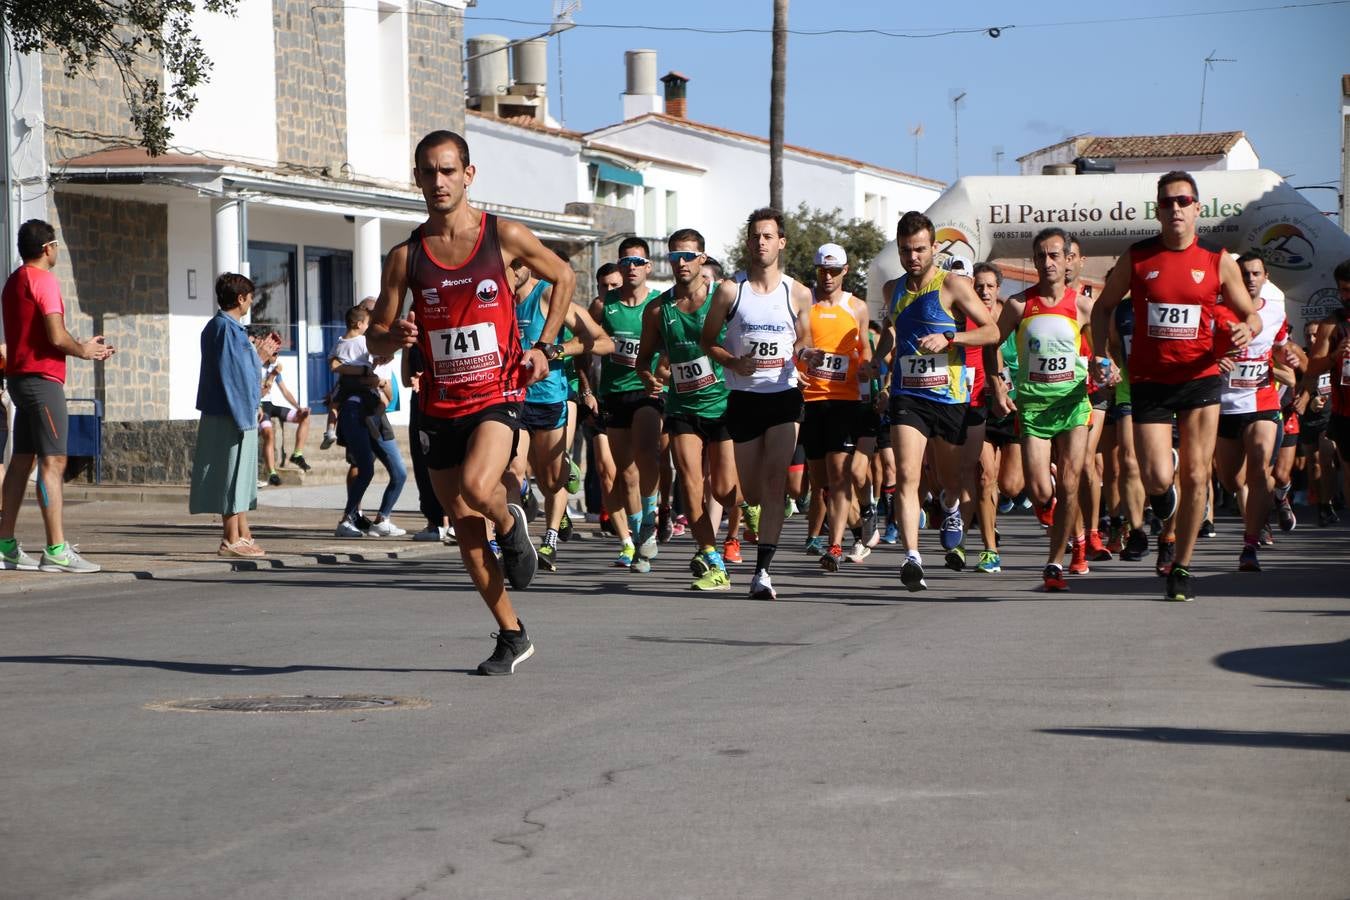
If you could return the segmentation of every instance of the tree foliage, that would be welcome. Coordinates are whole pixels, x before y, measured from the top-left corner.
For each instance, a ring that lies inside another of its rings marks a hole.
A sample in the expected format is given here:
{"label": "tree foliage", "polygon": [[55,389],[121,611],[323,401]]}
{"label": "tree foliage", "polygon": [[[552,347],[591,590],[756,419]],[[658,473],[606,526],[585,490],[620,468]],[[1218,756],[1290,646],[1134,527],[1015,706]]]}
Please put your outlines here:
{"label": "tree foliage", "polygon": [[[810,208],[803,202],[795,211],[785,213],[786,248],[780,260],[783,270],[793,278],[809,286],[815,283],[814,255],[817,249],[825,243],[836,243],[843,247],[848,256],[849,271],[845,278],[845,290],[866,299],[866,272],[869,265],[885,244],[886,236],[872,221],[858,218],[845,221],[839,208],[828,212]],[[739,242],[725,254],[728,261],[727,273],[744,270],[748,261],[744,242]]]}
{"label": "tree foliage", "polygon": [[[193,0],[0,0],[0,9],[18,52],[38,52],[48,48],[60,55],[67,77],[93,77],[99,61],[108,60],[116,67],[130,112],[131,124],[152,156],[164,153],[173,134],[168,123],[189,117],[196,103],[195,88],[208,80],[211,66],[192,27],[192,17],[199,5]],[[234,15],[238,0],[201,0],[202,11]]]}

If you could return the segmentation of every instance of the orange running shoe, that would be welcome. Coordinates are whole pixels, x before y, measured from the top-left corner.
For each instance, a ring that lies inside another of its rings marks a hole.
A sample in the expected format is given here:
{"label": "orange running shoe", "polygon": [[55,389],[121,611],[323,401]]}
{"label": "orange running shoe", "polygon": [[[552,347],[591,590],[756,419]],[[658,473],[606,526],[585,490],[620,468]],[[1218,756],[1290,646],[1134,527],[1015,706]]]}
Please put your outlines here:
{"label": "orange running shoe", "polygon": [[1036,509],[1036,517],[1040,523],[1047,528],[1052,527],[1054,511],[1057,503],[1056,499],[1052,498],[1051,502],[1047,505]]}
{"label": "orange running shoe", "polygon": [[743,563],[743,558],[741,552],[741,546],[739,540],[732,538],[724,542],[722,555],[724,560],[729,563]]}
{"label": "orange running shoe", "polygon": [[1087,558],[1087,541],[1076,540],[1071,543],[1071,562],[1068,571],[1070,575],[1081,575],[1088,574],[1090,570]]}

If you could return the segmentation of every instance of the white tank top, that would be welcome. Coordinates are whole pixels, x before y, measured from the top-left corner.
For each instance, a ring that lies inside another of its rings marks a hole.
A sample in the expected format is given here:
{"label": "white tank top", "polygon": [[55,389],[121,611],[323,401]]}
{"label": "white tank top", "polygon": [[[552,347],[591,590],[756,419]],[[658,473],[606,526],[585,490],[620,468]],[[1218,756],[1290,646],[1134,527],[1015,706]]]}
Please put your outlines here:
{"label": "white tank top", "polygon": [[730,309],[724,347],[736,357],[751,355],[756,359],[756,367],[752,375],[741,375],[728,367],[724,368],[725,381],[730,389],[758,393],[774,393],[797,387],[794,353],[796,337],[796,316],[791,303],[791,287],[794,280],[784,274],[778,287],[767,294],[760,294],[751,287],[748,280],[738,284],[737,297]]}

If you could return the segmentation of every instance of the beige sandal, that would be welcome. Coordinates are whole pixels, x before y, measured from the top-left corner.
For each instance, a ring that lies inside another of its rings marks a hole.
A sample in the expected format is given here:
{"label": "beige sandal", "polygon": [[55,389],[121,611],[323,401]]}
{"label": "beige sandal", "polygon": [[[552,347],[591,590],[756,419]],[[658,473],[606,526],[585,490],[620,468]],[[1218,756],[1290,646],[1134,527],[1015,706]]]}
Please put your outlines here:
{"label": "beige sandal", "polygon": [[218,552],[218,556],[233,558],[257,558],[265,555],[265,551],[250,541],[242,539],[230,545],[222,540]]}

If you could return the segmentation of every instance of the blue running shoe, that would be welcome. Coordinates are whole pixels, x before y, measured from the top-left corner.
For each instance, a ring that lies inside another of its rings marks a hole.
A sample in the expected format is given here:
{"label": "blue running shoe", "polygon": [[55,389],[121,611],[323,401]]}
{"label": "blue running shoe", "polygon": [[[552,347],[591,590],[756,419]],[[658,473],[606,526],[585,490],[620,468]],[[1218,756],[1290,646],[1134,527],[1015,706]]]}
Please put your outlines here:
{"label": "blue running shoe", "polygon": [[947,514],[942,523],[940,534],[941,543],[944,550],[952,551],[963,543],[965,529],[962,518],[958,510]]}
{"label": "blue running shoe", "polygon": [[890,545],[895,545],[898,541],[898,526],[894,523],[889,523],[886,528],[882,538],[883,542]]}

